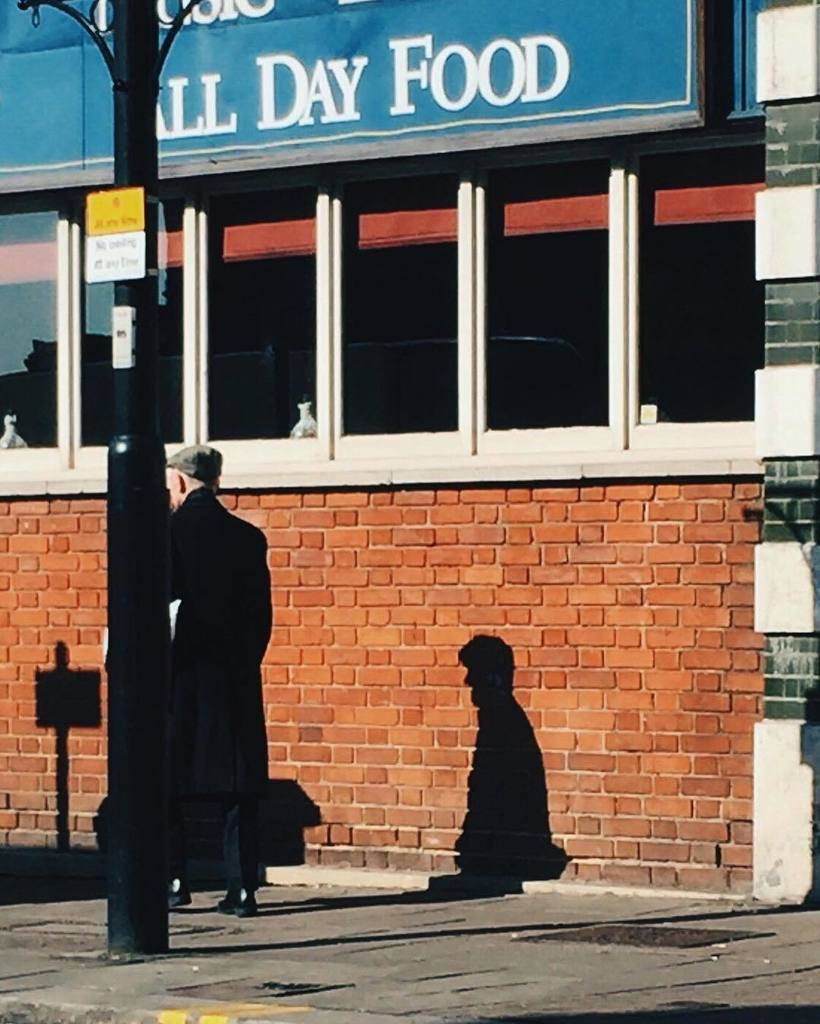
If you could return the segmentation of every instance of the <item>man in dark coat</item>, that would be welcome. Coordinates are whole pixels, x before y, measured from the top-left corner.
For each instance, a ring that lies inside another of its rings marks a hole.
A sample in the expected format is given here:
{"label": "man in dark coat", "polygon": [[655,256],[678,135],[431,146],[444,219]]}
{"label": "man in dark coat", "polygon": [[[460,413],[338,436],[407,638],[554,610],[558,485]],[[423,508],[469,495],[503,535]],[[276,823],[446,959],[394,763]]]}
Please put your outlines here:
{"label": "man in dark coat", "polygon": [[171,503],[172,599],[179,602],[172,647],[172,680],[170,747],[171,776],[170,867],[169,908],[174,909],[192,901],[186,879],[182,803],[187,798],[207,797],[221,800],[227,892],[218,910],[244,917],[256,914],[255,891],[259,874],[256,841],[258,800],[267,783],[267,746],[261,686],[261,662],[269,641],[272,623],[271,592],[266,539],[259,529],[227,511],[216,498],[223,458],[215,449],[197,446],[182,450],[168,461],[167,477]]}

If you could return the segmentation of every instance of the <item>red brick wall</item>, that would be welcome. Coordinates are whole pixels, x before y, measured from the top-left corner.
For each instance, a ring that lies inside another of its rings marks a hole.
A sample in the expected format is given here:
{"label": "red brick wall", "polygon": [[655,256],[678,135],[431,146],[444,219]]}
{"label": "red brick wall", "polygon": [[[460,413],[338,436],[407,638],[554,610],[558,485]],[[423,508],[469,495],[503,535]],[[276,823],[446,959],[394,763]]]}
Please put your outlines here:
{"label": "red brick wall", "polygon": [[[101,637],[105,622],[105,503],[100,500],[0,501],[0,844],[39,848],[57,845],[57,747],[55,729],[37,726],[37,674],[54,668],[57,644],[65,643],[72,668],[99,669],[101,658]],[[106,788],[105,742],[100,729],[76,728],[69,731],[68,744],[70,800],[67,825],[73,846],[94,847],[93,820]],[[103,679],[101,701],[104,709],[105,695]]]}
{"label": "red brick wall", "polygon": [[[761,712],[760,638],[752,632],[752,568],[760,488],[757,482],[611,485],[228,495],[226,504],[267,531],[277,620],[264,672],[272,777],[295,780],[320,809],[322,823],[308,830],[308,860],[329,864],[450,870],[464,812],[477,723],[457,651],[475,634],[498,634],[515,651],[515,694],[533,727],[546,769],[552,834],[570,858],[564,877],[718,889],[747,889],[751,864],[752,729]],[[29,846],[56,845],[55,743],[52,731],[36,726],[35,672],[53,663],[56,643],[67,644],[72,668],[99,668],[104,609],[104,505],[95,499],[0,503],[0,843]],[[104,740],[97,729],[74,729],[69,738],[72,845],[93,845],[93,816],[105,788]]]}

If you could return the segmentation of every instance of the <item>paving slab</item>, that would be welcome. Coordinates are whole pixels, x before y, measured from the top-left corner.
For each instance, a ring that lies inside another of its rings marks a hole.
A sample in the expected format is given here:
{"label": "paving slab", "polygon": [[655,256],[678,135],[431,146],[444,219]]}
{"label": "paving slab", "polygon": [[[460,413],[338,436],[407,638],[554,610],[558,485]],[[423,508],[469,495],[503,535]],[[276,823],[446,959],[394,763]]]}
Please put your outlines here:
{"label": "paving slab", "polygon": [[219,892],[195,893],[193,905],[171,915],[170,953],[155,957],[111,959],[105,955],[105,902],[92,887],[73,894],[70,881],[43,883],[48,900],[37,900],[37,879],[0,881],[0,1023],[18,1024],[244,1024],[298,1021],[307,1024],[464,1024],[566,1022],[570,1024],[818,1024],[820,1020],[820,910],[662,896],[623,896],[588,891],[521,895],[294,887],[261,889],[259,917],[245,921],[215,913]]}

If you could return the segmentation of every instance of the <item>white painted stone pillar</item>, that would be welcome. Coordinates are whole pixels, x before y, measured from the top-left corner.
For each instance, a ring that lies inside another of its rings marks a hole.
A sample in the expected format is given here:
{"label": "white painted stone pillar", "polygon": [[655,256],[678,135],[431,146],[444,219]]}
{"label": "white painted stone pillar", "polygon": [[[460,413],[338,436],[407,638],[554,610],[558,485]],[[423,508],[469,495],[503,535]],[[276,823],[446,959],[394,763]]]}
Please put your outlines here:
{"label": "white painted stone pillar", "polygon": [[820,126],[820,8],[816,3],[795,3],[791,6],[771,7],[758,18],[758,100],[767,106],[767,189],[757,196],[757,277],[767,283],[766,366],[756,377],[756,439],[758,454],[765,464],[763,541],[755,554],[755,628],[766,635],[765,720],[756,726],[754,735],[753,884],[755,898],[767,902],[802,902],[820,897],[818,835],[820,828],[820,729],[814,709],[820,705],[820,609],[818,599],[820,572],[820,218],[820,163],[814,155]]}
{"label": "white painted stone pillar", "polygon": [[754,742],[754,894],[756,899],[771,903],[787,902],[800,903],[820,895],[818,880],[817,834],[820,828],[820,726],[796,721],[767,720],[756,724]]}

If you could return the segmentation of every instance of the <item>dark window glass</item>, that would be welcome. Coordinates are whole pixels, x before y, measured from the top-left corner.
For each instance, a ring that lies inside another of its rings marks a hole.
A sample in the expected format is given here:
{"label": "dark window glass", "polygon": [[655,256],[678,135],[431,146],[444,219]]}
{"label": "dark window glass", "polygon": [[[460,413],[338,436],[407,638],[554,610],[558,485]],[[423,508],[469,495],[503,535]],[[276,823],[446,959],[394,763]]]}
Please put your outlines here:
{"label": "dark window glass", "polygon": [[739,149],[657,157],[641,161],[640,326],[640,422],[746,421],[754,419],[754,371],[764,364],[764,286],[755,280],[754,194],[764,180],[763,146],[756,149]]}
{"label": "dark window glass", "polygon": [[57,233],[58,215],[53,212],[0,215],[0,448],[33,447],[54,447],[57,443],[57,345],[56,284],[58,269]]}
{"label": "dark window glass", "polygon": [[[159,347],[159,409],[161,437],[170,444],[182,440],[183,269],[183,202],[165,202],[160,205],[159,234],[159,298],[158,321]],[[113,431],[113,384],[111,322],[114,299],[114,284],[98,283],[85,286],[84,328],[82,342],[81,421],[82,442],[83,446],[105,446],[110,442]]]}
{"label": "dark window glass", "polygon": [[608,190],[609,168],[604,162],[506,170],[491,174],[488,183],[488,279],[487,426],[495,430],[608,424]]}
{"label": "dark window glass", "polygon": [[316,262],[315,193],[309,189],[296,191],[214,199],[210,216],[209,333],[209,434],[216,439],[286,438],[299,420],[299,403],[310,402],[315,417],[316,327]]}
{"label": "dark window glass", "polygon": [[344,267],[343,421],[346,434],[380,434],[451,431],[458,428],[458,250],[457,179],[448,177],[361,184],[349,187],[345,192]]}

